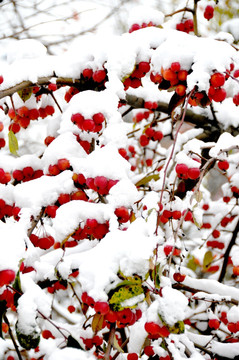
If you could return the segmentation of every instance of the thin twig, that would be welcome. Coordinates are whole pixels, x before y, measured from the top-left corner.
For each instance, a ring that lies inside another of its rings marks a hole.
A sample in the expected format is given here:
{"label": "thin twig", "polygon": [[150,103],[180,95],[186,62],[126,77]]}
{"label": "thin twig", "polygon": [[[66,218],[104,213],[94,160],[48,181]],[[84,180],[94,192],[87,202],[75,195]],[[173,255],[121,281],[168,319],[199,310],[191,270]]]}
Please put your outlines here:
{"label": "thin twig", "polygon": [[19,360],[23,360],[23,359],[20,352],[17,344],[12,332],[10,324],[6,315],[5,313],[4,317],[3,317],[5,322],[8,326],[8,332],[11,339],[13,343],[15,349],[18,356]]}

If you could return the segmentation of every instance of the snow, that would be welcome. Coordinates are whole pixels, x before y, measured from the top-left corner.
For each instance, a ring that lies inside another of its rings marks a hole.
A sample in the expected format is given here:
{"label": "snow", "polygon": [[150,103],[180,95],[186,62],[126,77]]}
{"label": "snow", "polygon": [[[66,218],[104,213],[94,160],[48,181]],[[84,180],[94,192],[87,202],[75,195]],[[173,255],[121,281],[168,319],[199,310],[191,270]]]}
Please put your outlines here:
{"label": "snow", "polygon": [[65,359],[78,360],[79,358],[82,360],[95,360],[95,356],[94,355],[82,350],[71,348],[67,348],[63,349],[58,349],[54,351],[53,352],[48,358],[48,360],[67,360]]}
{"label": "snow", "polygon": [[[55,105],[53,98],[44,94],[38,104],[33,96],[24,103],[17,93],[6,99],[4,91],[24,81],[35,83],[42,77],[56,84],[59,77],[66,77],[78,82],[84,69],[106,69],[108,78],[102,91],[85,90],[75,95],[67,105],[63,98],[68,86],[57,90],[54,94],[64,113],[58,109],[54,115],[31,123],[28,129],[16,134],[19,146],[19,156],[13,156],[8,148],[1,150],[0,167],[8,172],[30,166],[35,170],[42,169],[45,174],[40,178],[20,183],[0,184],[0,196],[8,205],[21,207],[19,220],[3,215],[0,228],[2,246],[0,256],[0,270],[11,269],[17,272],[22,261],[26,267],[33,267],[34,271],[20,274],[22,294],[18,301],[17,315],[10,310],[12,323],[18,321],[18,329],[25,334],[40,333],[42,324],[46,325],[39,313],[50,319],[56,340],[41,339],[39,355],[49,360],[74,359],[95,360],[94,349],[85,351],[65,346],[66,342],[58,330],[63,328],[64,334],[76,334],[77,341],[93,336],[90,315],[94,315],[94,309],[90,308],[87,313],[79,300],[85,291],[97,301],[107,301],[112,290],[125,278],[139,275],[146,293],[121,302],[124,307],[138,306],[143,312],[142,318],[126,330],[129,341],[129,350],[140,352],[147,334],[144,329],[145,321],[165,322],[168,327],[189,317],[198,322],[198,327],[206,330],[208,318],[220,316],[221,302],[226,302],[228,322],[239,321],[238,305],[231,306],[239,301],[239,289],[233,286],[235,278],[227,279],[233,271],[230,266],[224,283],[217,282],[218,272],[210,274],[201,266],[207,249],[207,240],[212,238],[213,229],[220,229],[225,246],[229,245],[239,212],[236,196],[227,204],[222,201],[221,193],[232,196],[231,185],[238,186],[238,151],[239,137],[235,130],[232,135],[230,127],[238,128],[239,110],[234,105],[231,97],[238,93],[238,83],[229,77],[225,85],[228,98],[222,103],[213,103],[216,121],[208,108],[190,108],[193,113],[205,116],[215,129],[224,131],[218,140],[213,138],[207,143],[196,138],[203,138],[204,128],[197,127],[179,131],[173,154],[174,138],[177,124],[169,119],[163,121],[164,114],[150,114],[150,119],[133,125],[131,115],[147,109],[135,109],[124,116],[125,109],[119,108],[120,102],[131,95],[145,100],[168,104],[172,94],[150,82],[148,73],[143,79],[141,88],[124,90],[123,82],[134,70],[136,65],[143,61],[150,62],[150,71],[161,73],[161,68],[168,69],[173,62],[179,62],[182,69],[190,70],[187,80],[187,93],[196,86],[198,91],[209,91],[211,76],[215,71],[225,73],[233,62],[238,67],[239,59],[230,32],[237,38],[237,28],[232,20],[222,26],[223,31],[208,37],[198,37],[174,30],[176,23],[183,17],[181,12],[165,25],[164,15],[157,9],[170,8],[169,1],[162,4],[151,1],[152,6],[140,6],[129,12],[127,25],[152,21],[158,26],[119,35],[120,31],[109,31],[102,36],[104,26],[94,34],[86,33],[76,37],[66,51],[61,51],[59,56],[47,54],[47,49],[42,43],[31,39],[9,42],[8,48],[1,56],[1,70],[4,80],[0,86],[1,106],[12,108],[12,101],[16,109],[24,105],[31,109],[49,104]],[[192,186],[182,200],[178,194],[179,181],[175,173],[175,164],[184,163],[191,167],[201,167],[200,157],[208,148],[210,157],[217,159],[228,159],[230,167],[227,173],[220,173],[224,182],[217,199],[212,201],[209,180],[203,181],[200,187],[201,201],[196,198]],[[165,341],[174,359],[204,359],[194,344],[200,345],[218,355],[234,357],[239,353],[238,344],[221,343],[208,336],[191,333],[187,324],[184,334],[172,334]],[[95,219],[101,224],[109,222],[109,232],[100,240],[87,237],[71,248],[66,247],[65,240],[72,240],[71,236],[88,219]],[[81,173],[87,178],[101,176],[118,181],[104,197],[83,185],[77,185],[72,176]],[[84,190],[90,201],[74,200],[59,206],[54,219],[43,215],[33,230],[32,225],[44,207],[55,204],[60,194],[72,194],[78,190]],[[86,119],[101,111],[106,120],[100,133],[83,132],[71,120],[72,114],[81,113]],[[181,224],[172,218],[165,225],[159,221],[158,204],[161,198],[164,210],[182,210],[191,208],[195,221]],[[69,28],[80,33],[86,27],[86,14],[81,13],[82,21],[80,26],[71,19],[68,29],[67,21],[56,23],[54,35],[46,23],[44,39],[55,41],[60,34],[70,34]],[[163,132],[164,138],[160,144],[151,140],[147,148],[140,147],[138,139],[150,122],[154,128]],[[30,228],[33,234],[53,235],[56,244],[47,250],[34,247],[28,236]],[[105,1],[105,5],[90,2],[79,5],[78,10],[94,12],[93,5],[98,9],[98,20],[120,3]],[[194,295],[174,289],[173,273],[180,270],[187,275],[182,284],[196,290]],[[48,168],[62,158],[69,159],[71,168],[55,176],[48,176]],[[114,214],[116,207],[125,206],[131,214],[129,222],[121,223]],[[54,294],[39,286],[52,285],[59,280],[66,280],[70,286],[65,290],[56,290]],[[167,352],[161,346],[161,339],[152,339],[152,344],[158,356],[166,356]],[[119,149],[124,148],[129,155],[129,145],[135,145],[135,155],[128,161],[119,154]],[[78,141],[77,135],[92,144],[93,151],[88,155]],[[158,176],[158,181],[153,179],[144,187],[134,185],[140,180],[153,174]],[[181,255],[165,255],[165,244],[181,249]],[[210,249],[217,265],[222,265],[222,249]],[[238,265],[238,240],[229,255],[234,265]],[[236,218],[225,230],[221,223],[222,217],[234,214]],[[2,136],[7,139],[9,119],[1,110],[4,126]],[[154,265],[159,265],[160,291],[153,278]],[[0,357],[4,359],[9,347],[0,338]],[[195,271],[186,266],[191,251],[195,258]],[[55,135],[55,140],[48,146],[43,145],[46,135]],[[140,160],[153,158],[153,167],[147,166]],[[211,229],[196,229],[206,222],[211,222]],[[67,309],[70,303],[76,305],[76,312],[71,314]],[[204,304],[215,302],[215,313]],[[208,213],[202,208],[206,201],[211,204]],[[225,340],[224,334],[215,332],[219,339]],[[123,12],[130,8],[130,4],[123,4]],[[70,275],[75,270],[80,271],[76,278]],[[72,13],[71,3],[64,16]],[[119,355],[119,359],[126,360],[127,353]],[[98,334],[106,339],[107,334],[100,330]],[[136,164],[137,170],[133,172],[131,164]],[[96,17],[92,16],[90,23],[94,24]],[[188,297],[193,303],[189,308]],[[30,357],[36,356],[33,349]],[[146,355],[141,355],[142,360],[146,360]],[[199,13],[203,11],[204,1]]]}

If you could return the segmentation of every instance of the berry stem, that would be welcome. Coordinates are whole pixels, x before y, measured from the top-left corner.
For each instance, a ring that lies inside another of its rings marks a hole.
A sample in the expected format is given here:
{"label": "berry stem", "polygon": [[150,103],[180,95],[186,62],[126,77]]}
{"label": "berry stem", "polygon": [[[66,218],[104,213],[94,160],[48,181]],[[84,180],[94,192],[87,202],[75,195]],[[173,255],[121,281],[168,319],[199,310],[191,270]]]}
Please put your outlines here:
{"label": "berry stem", "polygon": [[198,0],[194,0],[193,18],[194,30],[194,34],[197,36],[199,36],[198,29],[197,14],[197,4]]}

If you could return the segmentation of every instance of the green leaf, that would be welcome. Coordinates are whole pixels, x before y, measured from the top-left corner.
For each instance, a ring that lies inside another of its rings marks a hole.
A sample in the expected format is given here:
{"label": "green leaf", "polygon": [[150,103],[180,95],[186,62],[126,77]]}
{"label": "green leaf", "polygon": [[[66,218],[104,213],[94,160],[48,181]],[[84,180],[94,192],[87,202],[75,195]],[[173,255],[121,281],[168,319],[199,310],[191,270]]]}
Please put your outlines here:
{"label": "green leaf", "polygon": [[70,347],[83,350],[83,349],[77,340],[70,335],[69,334],[67,341],[67,345],[65,346]]}
{"label": "green leaf", "polygon": [[27,87],[29,88],[24,88],[23,90],[19,90],[18,93],[19,96],[24,102],[28,100],[31,96],[33,91],[32,87]]}
{"label": "green leaf", "polygon": [[20,277],[20,272],[18,269],[18,271],[15,278],[14,282],[12,286],[16,291],[14,295],[14,305],[17,306],[18,304],[18,299],[21,297],[22,291]]}
{"label": "green leaf", "polygon": [[168,326],[168,330],[171,331],[169,332],[175,334],[179,334],[183,333],[185,328],[184,323],[183,321],[180,321],[176,322],[173,326],[169,327]]}
{"label": "green leaf", "polygon": [[17,322],[15,327],[16,329],[16,333],[19,344],[25,349],[27,350],[34,349],[39,345],[40,340],[40,336],[38,332],[34,331],[33,332],[29,334],[25,334],[21,332],[18,328],[18,322]]}
{"label": "green leaf", "polygon": [[9,144],[9,148],[10,152],[14,155],[19,156],[17,152],[19,148],[18,145],[18,141],[14,133],[12,132],[14,131],[9,131],[8,136]]}
{"label": "green leaf", "polygon": [[195,271],[198,265],[197,265],[195,261],[195,257],[192,255],[190,255],[187,263],[187,267],[192,270]]}
{"label": "green leaf", "polygon": [[130,285],[125,285],[118,288],[114,291],[109,300],[109,303],[114,311],[120,311],[126,308],[134,308],[138,305],[136,304],[135,304],[131,306],[123,306],[122,303],[127,300],[131,299],[139,295],[145,293],[141,284],[132,284]]}
{"label": "green leaf", "polygon": [[140,186],[145,185],[152,180],[153,180],[157,181],[159,178],[159,174],[155,174],[147,176],[144,177],[135,184],[136,187]]}
{"label": "green leaf", "polygon": [[213,255],[211,251],[207,251],[204,256],[203,263],[203,268],[206,269],[207,269],[207,268],[211,263],[213,260]]}

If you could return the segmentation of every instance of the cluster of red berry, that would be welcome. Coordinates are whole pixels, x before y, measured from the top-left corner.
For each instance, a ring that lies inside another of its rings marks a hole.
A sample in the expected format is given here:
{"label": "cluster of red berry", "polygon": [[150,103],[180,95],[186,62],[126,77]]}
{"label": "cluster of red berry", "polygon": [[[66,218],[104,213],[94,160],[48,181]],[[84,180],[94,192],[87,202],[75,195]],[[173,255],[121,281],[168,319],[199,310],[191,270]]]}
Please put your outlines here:
{"label": "cluster of red berry", "polygon": [[125,91],[126,90],[130,87],[135,88],[137,88],[142,85],[141,80],[150,70],[150,63],[145,61],[139,62],[141,63],[136,64],[134,71],[130,74],[130,76],[126,78],[123,82],[124,86]]}
{"label": "cluster of red berry", "polygon": [[42,175],[43,177],[43,170],[39,169],[38,170],[34,170],[31,166],[27,166],[22,169],[15,169],[12,174],[13,179],[15,179],[17,183],[18,182],[24,182],[36,179],[41,177]]}
{"label": "cluster of red berry", "polygon": [[26,106],[23,106],[17,109],[13,109],[13,108],[9,109],[8,114],[8,115],[13,122],[14,123],[10,124],[9,130],[13,131],[15,133],[19,132],[21,127],[22,128],[26,129],[29,125],[31,120],[36,120],[39,118],[45,118],[49,115],[53,115],[55,111],[55,110],[54,106],[50,105],[45,106],[47,107],[34,108],[30,109]]}
{"label": "cluster of red berry", "polygon": [[71,121],[75,124],[76,124],[79,129],[90,132],[97,133],[101,131],[102,129],[102,125],[105,121],[105,116],[103,115],[104,114],[100,112],[93,115],[92,118],[85,119],[83,115],[79,113],[76,113],[71,116]]}

